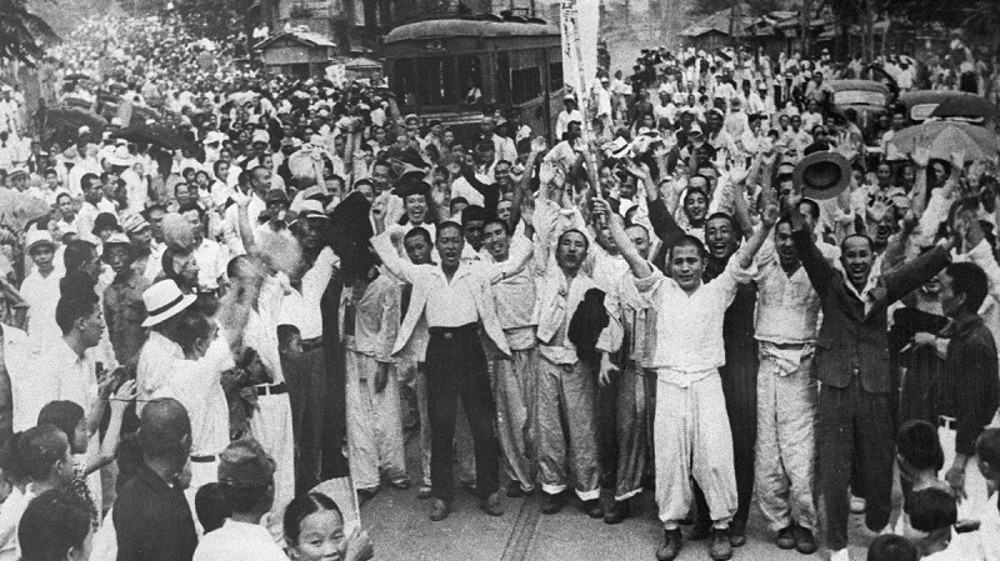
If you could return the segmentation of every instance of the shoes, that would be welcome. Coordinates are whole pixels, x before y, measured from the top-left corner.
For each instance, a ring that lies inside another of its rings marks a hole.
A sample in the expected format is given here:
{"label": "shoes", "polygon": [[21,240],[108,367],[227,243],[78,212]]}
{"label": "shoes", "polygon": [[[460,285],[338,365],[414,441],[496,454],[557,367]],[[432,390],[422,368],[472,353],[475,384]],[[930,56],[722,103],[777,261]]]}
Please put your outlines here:
{"label": "shoes", "polygon": [[663,545],[656,551],[656,559],[659,561],[672,561],[677,557],[682,546],[682,537],[680,529],[666,530],[664,532],[665,540]]}
{"label": "shoes", "polygon": [[427,485],[421,485],[418,489],[417,494],[417,498],[422,500],[431,498],[432,494],[432,488]]}
{"label": "shoes", "polygon": [[593,499],[582,502],[581,508],[590,518],[602,518],[604,515],[604,510],[599,499]]}
{"label": "shoes", "polygon": [[777,538],[775,543],[779,549],[788,550],[795,548],[797,544],[796,530],[797,528],[794,523],[787,527],[779,530]]}
{"label": "shoes", "polygon": [[489,515],[497,517],[503,515],[504,511],[500,503],[500,492],[496,491],[487,497],[480,500],[480,509]]}
{"label": "shoes", "polygon": [[526,496],[527,494],[522,488],[519,482],[511,480],[506,489],[506,496],[509,498],[518,498]]}
{"label": "shoes", "polygon": [[628,500],[622,501],[615,500],[610,509],[604,514],[604,522],[611,525],[620,523],[631,516],[630,507],[630,503]]}
{"label": "shoes", "polygon": [[812,531],[801,526],[796,525],[794,529],[796,544],[796,550],[800,553],[807,555],[809,555],[817,551],[817,545]]}
{"label": "shoes", "polygon": [[711,532],[711,539],[709,547],[709,555],[713,561],[726,561],[732,558],[733,550],[729,536],[729,528],[724,529],[713,529]]}
{"label": "shoes", "polygon": [[375,487],[359,489],[358,488],[357,493],[359,505],[363,505],[372,499],[377,493],[380,487]]}
{"label": "shoes", "polygon": [[561,511],[566,504],[566,499],[564,493],[556,494],[543,493],[543,497],[541,509],[541,512],[548,515],[555,514]]}
{"label": "shoes", "polygon": [[729,530],[729,537],[730,545],[735,548],[741,547],[746,544],[747,540],[746,535],[746,522],[742,522],[737,520],[733,520],[730,525]]}
{"label": "shoes", "polygon": [[401,473],[391,477],[389,480],[389,485],[396,489],[405,490],[409,489],[412,485],[412,481],[408,475]]}
{"label": "shoes", "polygon": [[850,501],[850,512],[853,514],[861,514],[865,513],[866,509],[866,499],[858,497],[852,495]]}
{"label": "shoes", "polygon": [[441,521],[448,517],[451,510],[450,505],[443,500],[435,498],[433,501],[430,515],[430,519],[435,522]]}

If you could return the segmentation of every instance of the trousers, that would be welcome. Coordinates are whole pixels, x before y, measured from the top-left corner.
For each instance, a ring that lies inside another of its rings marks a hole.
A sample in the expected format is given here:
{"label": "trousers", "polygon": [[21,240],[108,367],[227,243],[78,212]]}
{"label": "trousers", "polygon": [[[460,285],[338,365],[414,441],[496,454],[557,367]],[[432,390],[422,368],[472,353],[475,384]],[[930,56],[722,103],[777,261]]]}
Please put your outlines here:
{"label": "trousers", "polygon": [[257,396],[258,409],[250,420],[250,433],[275,462],[274,482],[275,488],[275,497],[270,516],[280,522],[285,508],[295,496],[294,438],[292,424],[292,414],[288,393]]}
{"label": "trousers", "polygon": [[895,438],[891,414],[891,395],[865,392],[858,376],[854,376],[845,389],[824,385],[820,387],[818,413],[819,459],[821,463],[820,487],[825,499],[827,546],[834,551],[846,548],[848,541],[847,525],[849,513],[848,485],[851,481],[853,468],[858,481],[857,485],[851,484],[852,493],[866,499],[866,526],[873,531],[881,531],[889,523],[895,452]]}
{"label": "trousers", "polygon": [[431,430],[431,477],[434,496],[447,502],[453,499],[455,492],[453,472],[454,440],[458,400],[462,400],[474,442],[476,465],[476,490],[481,497],[487,497],[498,490],[499,449],[494,428],[494,405],[488,377],[485,355],[475,323],[457,328],[431,328],[426,360],[426,373],[429,417]]}
{"label": "trousers", "polygon": [[789,372],[773,358],[762,355],[757,383],[758,408],[756,450],[756,485],[759,504],[771,530],[778,531],[796,522],[802,527],[812,530],[816,529],[817,519],[813,486],[815,470],[815,433],[814,429],[817,395],[817,385],[811,374],[812,358],[808,356],[799,363],[798,368]]}
{"label": "trousers", "polygon": [[389,379],[383,392],[376,392],[374,382],[379,364],[375,358],[347,349],[345,389],[349,459],[354,486],[358,489],[370,489],[380,485],[380,469],[393,475],[405,472],[405,458],[400,410],[400,400],[394,365],[390,366]]}
{"label": "trousers", "polygon": [[652,471],[653,432],[656,397],[656,376],[630,362],[622,371],[617,380],[617,427],[618,457],[615,492],[615,501],[623,501],[641,493],[645,476]]}
{"label": "trousers", "polygon": [[[997,502],[995,494],[991,502],[988,495],[987,481],[978,467],[978,456],[971,458],[965,469],[965,490],[967,497],[958,504],[958,520],[981,520],[989,509],[997,510]],[[1000,540],[1000,535],[987,537],[985,526],[976,532],[962,533],[953,533],[947,551],[957,559],[978,559],[980,543],[983,539]],[[937,431],[944,454],[945,460],[943,472],[945,472],[953,465],[955,457],[956,431],[952,428],[940,426]]]}
{"label": "trousers", "polygon": [[508,479],[517,482],[525,492],[534,490],[537,470],[536,433],[537,373],[536,366],[537,356],[534,348],[522,350],[513,350],[511,358],[501,357],[492,358],[488,363],[497,410],[497,430],[502,456],[502,465]]}
{"label": "trousers", "polygon": [[600,498],[595,411],[595,381],[593,368],[580,361],[570,365],[558,365],[541,355],[538,361],[538,438],[540,483],[544,492],[550,494],[559,494],[567,488],[571,472],[576,484],[576,492],[580,499],[585,501]]}
{"label": "trousers", "polygon": [[416,360],[411,356],[403,356],[396,366],[401,379],[405,379],[407,384],[412,390],[415,397],[419,426],[418,439],[419,455],[421,466],[421,486],[430,487],[431,483],[430,473],[431,469],[430,459],[431,455],[431,434],[428,407],[427,385],[425,364]]}
{"label": "trousers", "polygon": [[718,528],[726,528],[736,511],[738,503],[733,455],[733,444],[720,376],[716,371],[685,386],[658,380],[654,424],[654,443],[657,501],[660,519],[667,530],[676,529],[689,512],[694,496],[692,478],[704,492],[711,520]]}

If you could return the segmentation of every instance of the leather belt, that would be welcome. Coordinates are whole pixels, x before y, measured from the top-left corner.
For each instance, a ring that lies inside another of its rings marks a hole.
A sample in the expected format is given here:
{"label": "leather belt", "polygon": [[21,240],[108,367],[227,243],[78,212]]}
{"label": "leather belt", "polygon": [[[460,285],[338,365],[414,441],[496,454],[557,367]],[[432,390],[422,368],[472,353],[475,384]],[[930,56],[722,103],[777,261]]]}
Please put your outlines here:
{"label": "leather belt", "polygon": [[279,382],[281,383],[270,385],[261,385],[255,386],[256,390],[258,396],[275,395],[284,394],[288,392],[285,382]]}
{"label": "leather belt", "polygon": [[957,430],[957,418],[947,416],[939,415],[938,420],[938,425],[947,429],[952,430]]}

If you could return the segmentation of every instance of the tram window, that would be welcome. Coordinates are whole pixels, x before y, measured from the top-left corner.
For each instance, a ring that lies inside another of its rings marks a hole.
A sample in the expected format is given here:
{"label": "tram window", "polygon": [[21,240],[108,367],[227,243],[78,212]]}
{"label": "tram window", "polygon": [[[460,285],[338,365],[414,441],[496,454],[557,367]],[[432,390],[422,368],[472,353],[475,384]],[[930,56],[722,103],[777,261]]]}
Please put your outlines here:
{"label": "tram window", "polygon": [[554,62],[549,65],[550,83],[550,91],[556,91],[560,89],[564,86],[563,77],[563,67],[562,62]]}
{"label": "tram window", "polygon": [[397,99],[405,106],[417,105],[414,63],[414,59],[400,59],[395,62],[395,74],[392,86]]}
{"label": "tram window", "polygon": [[450,105],[457,102],[458,96],[455,81],[455,67],[451,58],[423,58],[416,61],[416,66],[420,69],[415,74],[414,80],[416,84],[416,105]]}
{"label": "tram window", "polygon": [[467,104],[473,105],[481,101],[483,95],[482,90],[483,85],[482,78],[481,64],[479,58],[475,56],[459,56],[457,59],[457,69],[458,85],[463,97],[462,101]]}
{"label": "tram window", "polygon": [[537,67],[530,68],[511,70],[512,96],[512,102],[516,104],[524,103],[539,97],[542,91],[541,82],[541,69]]}

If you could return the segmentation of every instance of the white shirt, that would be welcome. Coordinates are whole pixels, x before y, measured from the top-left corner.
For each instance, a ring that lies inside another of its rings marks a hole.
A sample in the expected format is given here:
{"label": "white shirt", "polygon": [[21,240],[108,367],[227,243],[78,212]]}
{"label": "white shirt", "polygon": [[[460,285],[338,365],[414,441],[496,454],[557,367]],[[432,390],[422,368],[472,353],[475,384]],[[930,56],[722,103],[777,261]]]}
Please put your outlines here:
{"label": "white shirt", "polygon": [[265,282],[258,300],[258,310],[251,310],[247,322],[244,333],[243,342],[246,347],[253,348],[257,353],[262,363],[269,369],[273,377],[273,384],[284,382],[279,352],[277,333],[278,308],[280,305],[282,289],[275,278],[269,278]]}
{"label": "white shirt", "polygon": [[42,277],[36,270],[25,278],[19,291],[21,295],[30,306],[27,312],[28,321],[27,330],[29,334],[33,339],[41,341],[52,341],[61,338],[62,332],[56,321],[56,307],[61,296],[60,287],[60,281],[63,275],[54,270],[46,277]]}
{"label": "white shirt", "polygon": [[16,561],[19,557],[19,545],[17,537],[17,530],[19,522],[30,501],[34,498],[34,494],[29,489],[22,493],[17,487],[13,487],[9,496],[0,509],[0,561]]}
{"label": "white shirt", "polygon": [[556,140],[557,142],[562,140],[563,135],[567,130],[570,122],[583,122],[583,117],[579,110],[575,109],[571,112],[567,112],[565,109],[558,115],[556,127]]}
{"label": "white shirt", "polygon": [[320,302],[332,276],[333,269],[339,267],[339,259],[330,247],[325,247],[318,255],[313,265],[303,276],[301,282],[301,291],[295,291],[285,296],[282,300],[279,325],[285,323],[297,326],[302,340],[311,339],[322,336],[322,315],[320,307]]}
{"label": "white shirt", "polygon": [[820,301],[818,295],[813,288],[804,267],[800,266],[790,277],[780,264],[772,242],[768,240],[766,247],[759,253],[757,281],[758,285],[758,298],[755,334],[756,339],[780,344],[814,342],[817,334],[817,323],[820,310]]}
{"label": "white shirt", "polygon": [[85,412],[89,412],[93,403],[97,400],[97,381],[94,361],[89,349],[81,359],[64,341],[60,340],[44,347],[44,352],[36,356],[32,366],[31,384],[26,386],[20,385],[12,387],[12,399],[15,406],[14,411],[13,428],[16,432],[26,430],[37,425],[38,414],[45,405],[52,401],[59,400],[73,401],[82,407]]}
{"label": "white shirt", "polygon": [[[238,215],[238,205],[232,204],[225,212],[223,224],[223,239],[225,243],[229,248],[231,255],[236,256],[243,255],[247,253],[242,240],[239,228]],[[258,218],[262,212],[266,209],[266,203],[254,193],[250,195],[250,201],[247,207],[247,214],[250,225],[252,229],[258,225]]]}
{"label": "white shirt", "polygon": [[214,340],[204,358],[196,361],[181,359],[174,361],[169,374],[164,381],[164,385],[155,391],[152,398],[170,397],[179,401],[187,410],[191,423],[192,440],[191,455],[196,456],[218,455],[229,445],[229,411],[225,395],[221,383],[221,372],[236,366],[225,338],[220,336]]}
{"label": "white shirt", "polygon": [[151,330],[147,339],[140,351],[137,366],[137,414],[141,413],[143,403],[151,399],[153,395],[162,389],[170,375],[175,361],[184,359],[184,355],[180,346],[155,330]]}
{"label": "white shirt", "polygon": [[225,274],[228,263],[228,250],[216,242],[206,238],[194,251],[194,256],[199,269],[198,280],[199,287],[203,290],[210,291],[217,289],[219,285],[218,280]]}
{"label": "white shirt", "polygon": [[264,526],[234,521],[228,518],[222,527],[204,536],[200,541],[193,555],[193,561],[244,561],[248,560],[261,561],[288,561],[288,558]]}
{"label": "white shirt", "polygon": [[735,297],[738,280],[749,280],[746,272],[738,267],[739,257],[739,253],[732,257],[725,271],[715,279],[702,285],[689,295],[672,279],[655,269],[650,276],[642,279],[633,279],[644,307],[656,309],[657,313],[655,332],[656,339],[651,358],[651,367],[658,369],[660,381],[686,386],[699,378],[699,374],[711,373],[725,364],[725,352],[723,342],[723,321],[725,312]]}

